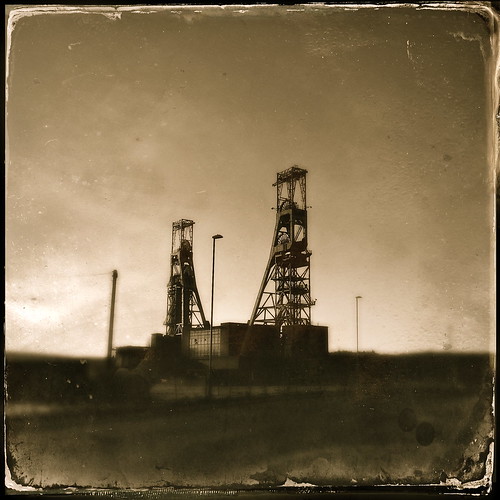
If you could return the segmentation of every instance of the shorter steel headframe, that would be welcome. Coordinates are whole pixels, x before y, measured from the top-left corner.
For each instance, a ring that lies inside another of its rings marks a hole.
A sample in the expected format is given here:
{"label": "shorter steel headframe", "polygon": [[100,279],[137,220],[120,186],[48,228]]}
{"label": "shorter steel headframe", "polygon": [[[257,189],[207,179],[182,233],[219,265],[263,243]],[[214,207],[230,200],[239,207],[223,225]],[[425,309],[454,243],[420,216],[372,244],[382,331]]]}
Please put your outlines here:
{"label": "shorter steel headframe", "polygon": [[166,334],[170,336],[179,335],[189,331],[193,328],[208,328],[208,323],[205,317],[196,283],[193,260],[193,231],[194,221],[186,219],[182,219],[172,223],[172,241],[170,261],[170,278],[167,289],[167,313],[165,322]]}

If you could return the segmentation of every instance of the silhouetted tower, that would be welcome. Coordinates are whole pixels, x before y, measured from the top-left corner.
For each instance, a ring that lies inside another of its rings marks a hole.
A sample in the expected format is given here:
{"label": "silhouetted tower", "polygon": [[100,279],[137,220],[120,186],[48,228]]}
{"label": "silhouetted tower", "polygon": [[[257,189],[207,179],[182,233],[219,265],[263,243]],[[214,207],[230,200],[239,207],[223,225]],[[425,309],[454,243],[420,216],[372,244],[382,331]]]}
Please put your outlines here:
{"label": "silhouetted tower", "polygon": [[311,309],[312,303],[310,293],[310,257],[311,253],[307,248],[306,170],[294,166],[277,174],[277,181],[272,185],[277,187],[276,224],[269,259],[250,321],[250,325],[257,324],[274,325],[280,329],[286,325],[311,325]]}
{"label": "silhouetted tower", "polygon": [[193,328],[208,328],[208,322],[206,321],[196,283],[193,262],[193,229],[194,221],[182,219],[172,223],[172,242],[170,263],[171,271],[167,294],[167,314],[165,322],[166,328],[166,334],[170,336],[179,335],[189,331]]}

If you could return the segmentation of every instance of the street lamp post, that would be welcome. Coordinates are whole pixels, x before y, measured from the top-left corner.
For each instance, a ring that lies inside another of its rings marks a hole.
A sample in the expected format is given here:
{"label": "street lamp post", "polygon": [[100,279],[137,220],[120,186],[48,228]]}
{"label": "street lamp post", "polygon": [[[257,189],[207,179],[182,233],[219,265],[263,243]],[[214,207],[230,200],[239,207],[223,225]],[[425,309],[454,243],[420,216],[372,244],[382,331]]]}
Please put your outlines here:
{"label": "street lamp post", "polygon": [[363,297],[359,296],[355,296],[356,302],[356,351],[358,354],[359,350],[359,300]]}
{"label": "street lamp post", "polygon": [[212,392],[212,382],[211,378],[212,374],[212,360],[213,338],[213,322],[214,286],[215,264],[215,244],[217,239],[223,238],[223,235],[217,234],[212,237],[213,241],[212,250],[212,265],[211,288],[211,299],[210,322],[210,329],[209,352],[209,365],[208,369],[207,390],[207,394],[208,398],[211,398]]}

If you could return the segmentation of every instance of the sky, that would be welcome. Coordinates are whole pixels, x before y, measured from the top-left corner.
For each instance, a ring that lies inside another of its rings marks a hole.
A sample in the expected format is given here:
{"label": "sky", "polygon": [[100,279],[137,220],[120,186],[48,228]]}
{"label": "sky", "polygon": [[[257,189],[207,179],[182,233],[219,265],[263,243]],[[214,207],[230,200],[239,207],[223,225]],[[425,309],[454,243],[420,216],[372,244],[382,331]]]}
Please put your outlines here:
{"label": "sky", "polygon": [[164,332],[172,222],[183,218],[195,221],[193,250],[197,282],[205,313],[209,318],[213,235],[218,233],[215,276],[214,322],[248,322],[267,263],[273,235],[276,173],[295,165],[307,170],[308,227],[311,268],[312,323],[329,327],[329,351],[356,351],[355,297],[359,294],[359,350],[386,353],[430,351],[477,352],[494,351],[494,173],[496,168],[495,127],[497,40],[492,36],[495,20],[482,8],[460,8],[283,6],[169,7],[27,7],[10,9],[7,42],[6,165],[6,351],[99,357],[106,354],[113,269],[118,271],[113,345],[149,345],[151,333]]}

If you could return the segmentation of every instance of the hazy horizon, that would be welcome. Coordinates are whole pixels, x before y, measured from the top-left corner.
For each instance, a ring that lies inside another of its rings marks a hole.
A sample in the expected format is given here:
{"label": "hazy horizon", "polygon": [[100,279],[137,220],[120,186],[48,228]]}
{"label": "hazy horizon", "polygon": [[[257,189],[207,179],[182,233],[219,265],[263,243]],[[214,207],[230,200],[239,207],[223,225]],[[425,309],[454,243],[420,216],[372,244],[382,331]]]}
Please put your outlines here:
{"label": "hazy horizon", "polygon": [[151,333],[164,333],[172,222],[182,218],[194,220],[194,262],[197,282],[205,314],[209,318],[212,234],[223,234],[217,245],[214,324],[248,321],[266,265],[273,234],[276,173],[295,165],[306,169],[311,271],[312,323],[329,326],[329,351],[356,351],[355,296],[360,295],[359,351],[386,353],[441,352],[495,352],[494,245],[494,193],[497,38],[484,6],[439,9],[390,6],[367,7],[295,6],[55,7],[33,6],[10,9],[7,42],[6,167],[6,351],[82,357],[106,354],[112,270],[118,270],[114,346],[149,345]]}

